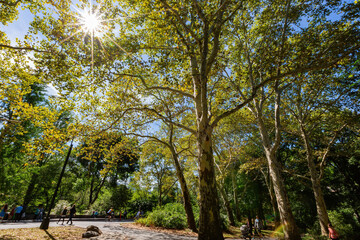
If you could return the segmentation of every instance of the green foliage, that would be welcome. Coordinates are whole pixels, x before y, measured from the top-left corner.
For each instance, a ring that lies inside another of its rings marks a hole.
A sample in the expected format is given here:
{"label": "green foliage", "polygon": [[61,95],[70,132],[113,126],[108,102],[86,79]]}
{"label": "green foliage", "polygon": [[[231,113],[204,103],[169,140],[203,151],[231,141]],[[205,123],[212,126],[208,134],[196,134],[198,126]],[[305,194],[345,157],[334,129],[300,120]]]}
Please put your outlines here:
{"label": "green foliage", "polygon": [[156,200],[151,198],[147,199],[135,199],[130,201],[128,206],[129,208],[129,213],[136,214],[136,212],[140,209],[145,212],[145,213],[153,210],[153,209],[156,205]]}
{"label": "green foliage", "polygon": [[131,194],[132,196],[130,189],[129,189],[124,185],[119,185],[112,190],[112,196],[110,197],[111,205],[113,205],[108,207],[113,207],[116,209],[120,209],[126,207],[128,202],[131,198]]}
{"label": "green foliage", "polygon": [[358,239],[360,238],[360,234],[358,230],[360,229],[359,223],[358,223],[354,217],[354,213],[353,209],[349,208],[339,208],[341,209],[330,211],[329,212],[329,217],[330,221],[334,227],[339,233],[341,237],[341,239]]}
{"label": "green foliage", "polygon": [[162,207],[158,207],[145,218],[139,219],[137,222],[147,226],[151,226],[162,227],[172,229],[185,229],[187,225],[186,218],[186,214],[183,205],[178,203],[169,203]]}
{"label": "green foliage", "polygon": [[71,203],[65,200],[59,200],[56,204],[54,208],[52,209],[51,213],[53,214],[60,215],[62,211],[65,208],[63,207],[67,207],[69,210],[71,207]]}

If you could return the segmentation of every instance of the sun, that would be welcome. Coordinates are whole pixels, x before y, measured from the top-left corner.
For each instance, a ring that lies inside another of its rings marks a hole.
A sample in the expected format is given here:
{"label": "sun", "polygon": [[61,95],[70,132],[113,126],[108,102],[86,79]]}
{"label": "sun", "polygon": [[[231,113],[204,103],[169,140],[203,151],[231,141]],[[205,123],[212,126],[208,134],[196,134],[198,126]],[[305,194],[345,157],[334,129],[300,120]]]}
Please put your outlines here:
{"label": "sun", "polygon": [[97,37],[104,31],[103,26],[102,21],[103,23],[102,17],[103,16],[96,11],[94,12],[90,9],[85,9],[78,13],[80,13],[79,20],[80,25],[82,26],[82,30],[86,33],[91,34]]}
{"label": "sun", "polygon": [[95,32],[99,30],[100,30],[101,22],[101,21],[98,16],[92,13],[88,12],[84,12],[82,18],[82,24],[85,32]]}

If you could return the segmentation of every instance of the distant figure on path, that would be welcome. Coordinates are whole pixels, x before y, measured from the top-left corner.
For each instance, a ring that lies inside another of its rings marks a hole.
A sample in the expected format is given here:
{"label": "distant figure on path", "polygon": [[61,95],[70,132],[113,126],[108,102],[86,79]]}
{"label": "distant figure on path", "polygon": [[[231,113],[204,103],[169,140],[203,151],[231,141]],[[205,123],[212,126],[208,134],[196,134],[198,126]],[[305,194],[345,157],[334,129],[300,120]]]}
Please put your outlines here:
{"label": "distant figure on path", "polygon": [[15,212],[16,206],[13,206],[12,211],[11,209],[10,213],[8,217],[8,221],[9,219],[10,221],[14,219]]}
{"label": "distant figure on path", "polygon": [[339,240],[340,240],[338,232],[335,230],[331,223],[328,224],[329,238],[333,240],[336,240],[334,239]]}
{"label": "distant figure on path", "polygon": [[139,219],[141,215],[141,210],[140,208],[136,215],[134,219]]}
{"label": "distant figure on path", "polygon": [[254,234],[257,235],[262,236],[261,230],[263,226],[262,222],[259,218],[257,215],[254,223]]}
{"label": "distant figure on path", "polygon": [[44,212],[44,209],[42,205],[40,205],[39,210],[39,215],[38,213],[37,219],[38,221],[42,221],[43,216]]}
{"label": "distant figure on path", "polygon": [[8,208],[8,204],[5,204],[1,210],[0,215],[0,219],[3,219],[5,216],[7,212]]}
{"label": "distant figure on path", "polygon": [[114,214],[114,210],[112,206],[107,212],[107,215],[109,219],[109,221],[111,221],[111,217],[112,218]]}
{"label": "distant figure on path", "polygon": [[123,218],[126,219],[127,217],[127,210],[125,208],[125,211],[123,213]]}
{"label": "distant figure on path", "polygon": [[94,218],[96,218],[98,215],[98,211],[93,211],[92,216]]}
{"label": "distant figure on path", "polygon": [[21,219],[21,215],[23,210],[23,206],[21,205],[17,207],[16,206],[15,213],[15,222],[18,221],[22,220]]}
{"label": "distant figure on path", "polygon": [[73,221],[72,223],[72,218],[73,218],[76,212],[75,203],[70,210],[70,214],[69,218],[67,222],[67,225],[70,221],[71,222],[70,225],[72,225]]}
{"label": "distant figure on path", "polygon": [[62,218],[63,221],[62,224],[64,224],[65,218],[67,214],[68,210],[67,207],[64,207],[64,208],[57,223],[58,225]]}

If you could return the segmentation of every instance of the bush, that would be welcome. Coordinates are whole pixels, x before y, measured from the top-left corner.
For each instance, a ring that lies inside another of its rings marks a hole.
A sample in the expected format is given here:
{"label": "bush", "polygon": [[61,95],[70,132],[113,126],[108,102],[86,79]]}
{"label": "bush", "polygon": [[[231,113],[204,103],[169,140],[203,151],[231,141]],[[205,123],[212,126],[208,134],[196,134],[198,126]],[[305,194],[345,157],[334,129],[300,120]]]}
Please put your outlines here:
{"label": "bush", "polygon": [[52,209],[51,213],[53,214],[60,215],[62,211],[65,208],[63,207],[68,207],[69,210],[71,208],[71,204],[68,201],[64,200],[59,200],[56,204],[54,208]]}
{"label": "bush", "polygon": [[353,210],[349,208],[345,208],[334,211],[329,211],[329,217],[330,221],[334,227],[339,233],[341,237],[341,239],[359,239],[359,235],[358,230],[359,230],[359,226],[354,216]]}
{"label": "bush", "polygon": [[137,220],[137,222],[146,226],[151,226],[162,227],[172,229],[185,229],[187,225],[186,216],[186,214],[184,208],[182,204],[176,203],[169,203],[162,207],[160,207],[156,208],[153,212],[149,213],[148,217]]}
{"label": "bush", "polygon": [[[330,221],[334,227],[339,233],[341,237],[341,239],[347,240],[360,239],[358,232],[359,227],[355,218],[354,217],[353,210],[348,208],[344,208],[344,209],[335,210],[331,211],[328,211],[328,213]],[[308,230],[309,237],[312,237],[309,239],[320,240],[324,240],[328,239],[328,237],[322,236],[320,236],[320,225],[318,219],[313,226],[309,229]]]}

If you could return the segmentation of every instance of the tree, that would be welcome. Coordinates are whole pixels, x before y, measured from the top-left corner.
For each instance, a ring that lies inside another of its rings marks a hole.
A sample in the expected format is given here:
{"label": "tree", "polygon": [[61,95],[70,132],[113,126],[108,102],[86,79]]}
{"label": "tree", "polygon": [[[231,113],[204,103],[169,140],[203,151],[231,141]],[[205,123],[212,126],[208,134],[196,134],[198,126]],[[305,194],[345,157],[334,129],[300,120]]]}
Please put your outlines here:
{"label": "tree", "polygon": [[105,183],[108,183],[109,187],[113,187],[116,188],[119,180],[124,180],[128,178],[128,175],[132,173],[138,169],[138,156],[136,152],[136,143],[114,132],[102,132],[102,133],[92,137],[88,137],[84,138],[83,143],[79,148],[78,159],[83,168],[88,169],[85,173],[90,180],[88,204],[91,205],[95,203]]}
{"label": "tree", "polygon": [[[285,4],[276,2],[235,2],[231,1],[215,2],[171,2],[161,1],[119,1],[119,9],[112,8],[108,15],[120,13],[127,16],[127,21],[116,22],[120,25],[118,35],[111,33],[107,35],[109,40],[92,46],[91,50],[99,53],[87,58],[90,48],[83,44],[75,34],[76,28],[67,29],[63,26],[75,20],[59,10],[59,21],[47,17],[51,27],[45,27],[44,20],[41,27],[42,33],[58,44],[58,58],[64,59],[55,65],[53,60],[45,61],[49,70],[59,86],[65,79],[65,84],[71,91],[78,90],[76,97],[85,100],[83,115],[89,116],[89,107],[94,114],[89,117],[98,127],[102,122],[104,128],[111,128],[115,125],[128,125],[144,111],[148,116],[160,118],[196,135],[199,169],[200,195],[200,216],[199,239],[223,239],[220,226],[220,219],[215,177],[212,136],[214,130],[221,120],[235,113],[253,99],[259,89],[277,81],[288,79],[300,73],[332,66],[359,48],[357,38],[356,24],[350,24],[346,29],[337,27],[347,25],[353,18],[349,15],[341,21],[335,21],[322,28],[324,21],[329,14],[338,10],[348,11],[335,3],[320,4],[309,1],[302,5],[288,0]],[[299,239],[286,199],[276,163],[269,157],[269,168],[276,188],[277,203],[286,203],[279,206],[283,221],[288,224],[285,229],[287,238]],[[179,108],[178,115],[192,115],[193,125],[182,118],[175,122],[168,118],[157,104],[153,105],[153,97],[164,92],[171,92],[178,95],[181,100],[180,105],[187,106],[186,110]],[[313,19],[313,23],[301,30],[297,26],[302,18]],[[275,156],[275,151],[266,146],[267,155]],[[104,49],[106,60],[100,56],[100,49]],[[91,94],[105,90],[106,96],[99,94]],[[62,10],[68,10],[68,6],[57,6]],[[342,29],[338,33],[330,29]],[[345,4],[353,8],[353,3]],[[276,139],[274,147],[280,143]],[[108,103],[118,102],[116,106]]]}

